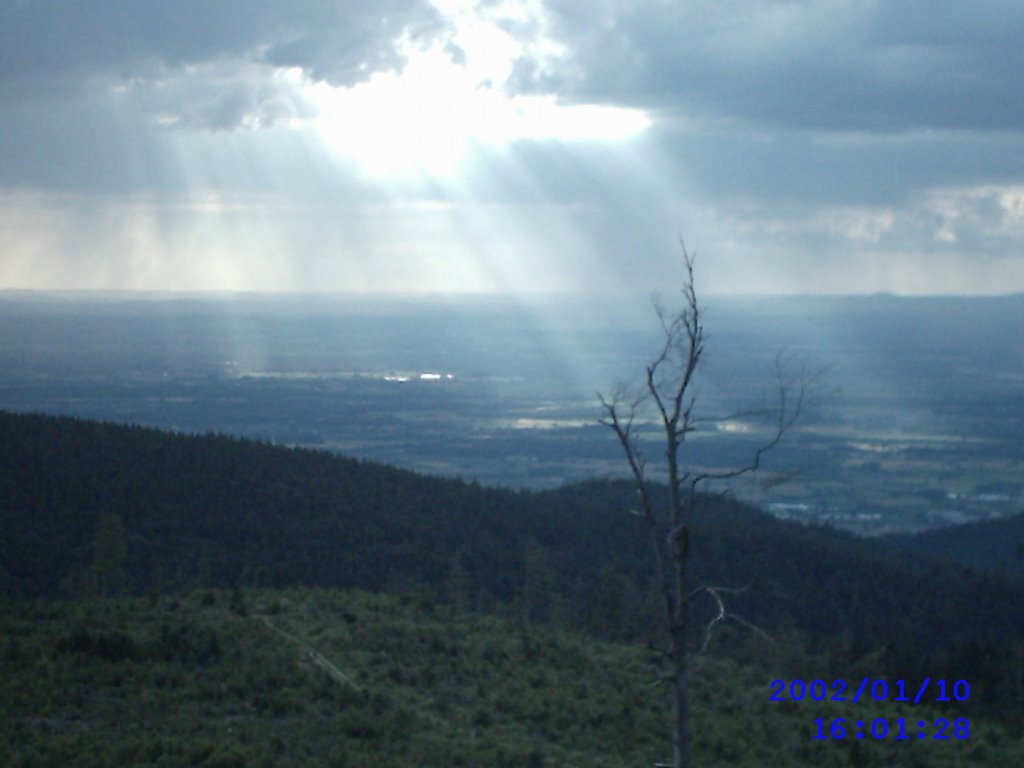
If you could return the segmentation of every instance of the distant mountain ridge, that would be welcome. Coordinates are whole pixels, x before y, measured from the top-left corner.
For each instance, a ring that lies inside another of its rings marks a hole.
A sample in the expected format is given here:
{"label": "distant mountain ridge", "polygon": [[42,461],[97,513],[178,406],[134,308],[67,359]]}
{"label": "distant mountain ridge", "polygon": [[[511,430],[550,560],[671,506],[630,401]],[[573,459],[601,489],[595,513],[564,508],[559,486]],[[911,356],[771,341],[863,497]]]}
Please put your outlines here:
{"label": "distant mountain ridge", "polygon": [[954,561],[977,569],[1024,578],[1024,512],[1007,518],[980,521],[913,534],[891,535],[884,538],[887,543],[895,547],[929,557]]}

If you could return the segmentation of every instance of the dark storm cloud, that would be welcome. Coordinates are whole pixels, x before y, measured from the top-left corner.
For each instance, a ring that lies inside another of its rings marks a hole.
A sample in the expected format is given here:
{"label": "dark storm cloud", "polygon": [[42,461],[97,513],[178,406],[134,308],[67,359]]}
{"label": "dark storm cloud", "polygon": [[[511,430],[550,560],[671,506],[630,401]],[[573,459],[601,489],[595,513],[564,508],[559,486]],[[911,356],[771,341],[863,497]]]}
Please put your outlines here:
{"label": "dark storm cloud", "polygon": [[1024,175],[1024,78],[1024,4],[989,0],[972,4],[946,1],[760,0],[574,3],[569,0],[548,0],[552,35],[566,46],[563,55],[541,62],[524,58],[516,68],[515,86],[527,92],[557,93],[564,102],[611,103],[648,110],[656,122],[651,135],[661,149],[666,172],[687,181],[706,202],[736,199],[784,200],[814,204],[900,204],[933,187],[1019,182]]}
{"label": "dark storm cloud", "polygon": [[405,34],[413,39],[429,37],[440,29],[443,21],[425,0],[386,0],[372,3],[299,0],[283,3],[278,0],[10,0],[0,7],[0,84],[8,96],[104,76],[127,78],[152,75],[163,70],[220,61],[243,60],[280,67],[301,66],[313,77],[338,85],[356,83],[378,70],[398,67],[403,63],[394,43]]}
{"label": "dark storm cloud", "polygon": [[566,0],[550,0],[557,35],[571,51],[558,65],[535,71],[521,83],[522,87],[554,91],[579,101],[608,100],[647,109],[659,109],[690,117],[728,119],[784,128],[893,132],[926,128],[1000,130],[1024,127],[1024,44],[1024,4],[1005,0],[967,3],[944,0],[889,2],[738,0],[731,2],[663,2],[582,4]]}
{"label": "dark storm cloud", "polygon": [[0,113],[3,141],[0,185],[103,191],[174,187],[184,181],[169,129],[187,132],[269,128],[287,120],[312,117],[312,108],[282,75],[284,67],[302,67],[304,79],[321,79],[338,86],[365,80],[377,71],[402,67],[398,43],[403,38],[424,41],[443,29],[443,21],[425,0],[387,0],[375,3],[260,0],[0,0]]}
{"label": "dark storm cloud", "polygon": [[246,62],[232,61],[190,66],[182,69],[167,69],[145,81],[131,81],[122,87],[121,91],[131,104],[152,116],[165,127],[199,130],[229,131],[241,126],[252,128],[269,128],[283,120],[312,117],[314,112],[298,93],[295,84],[273,70]]}
{"label": "dark storm cloud", "polygon": [[154,134],[145,120],[117,109],[108,96],[89,92],[72,92],[59,99],[26,99],[4,105],[1,110],[3,142],[0,154],[0,187],[48,189],[100,194],[156,186],[167,186],[180,183],[180,176],[158,134]]}
{"label": "dark storm cloud", "polygon": [[1024,136],[1013,132],[929,131],[884,134],[773,130],[757,136],[735,125],[701,131],[681,132],[668,129],[655,130],[654,137],[662,151],[666,172],[691,181],[702,196],[719,199],[737,197],[805,203],[809,205],[863,203],[902,205],[928,188],[993,184],[1017,184],[1024,176]]}

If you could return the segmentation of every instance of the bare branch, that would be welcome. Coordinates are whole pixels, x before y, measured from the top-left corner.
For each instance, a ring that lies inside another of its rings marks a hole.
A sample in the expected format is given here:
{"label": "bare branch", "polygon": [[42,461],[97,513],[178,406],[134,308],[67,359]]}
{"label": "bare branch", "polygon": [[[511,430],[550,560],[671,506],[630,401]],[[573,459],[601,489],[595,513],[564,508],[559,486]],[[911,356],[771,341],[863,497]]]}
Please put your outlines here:
{"label": "bare branch", "polygon": [[703,585],[691,591],[687,596],[688,601],[693,599],[701,594],[713,591],[720,593],[735,594],[740,594],[749,590],[752,586],[752,582],[742,587],[724,587],[718,586],[712,587],[707,585]]}
{"label": "bare branch", "polygon": [[643,399],[639,395],[629,406],[628,413],[624,422],[618,413],[622,395],[615,393],[609,401],[598,392],[599,398],[604,414],[599,421],[613,430],[619,440],[634,478],[642,508],[638,514],[646,520],[654,551],[658,578],[666,613],[671,616],[675,608],[673,595],[669,580],[665,554],[662,550],[659,538],[659,528],[650,497],[645,472],[645,463],[632,437],[632,429],[638,407]]}
{"label": "bare branch", "polygon": [[720,593],[736,593],[745,591],[747,587],[736,589],[706,586],[693,591],[692,596],[702,593],[710,595],[715,601],[717,606],[717,613],[706,626],[704,638],[700,651],[701,655],[705,652],[712,638],[714,627],[718,624],[728,619],[734,620],[770,642],[774,642],[770,636],[758,627],[737,614],[728,611]]}
{"label": "bare branch", "polygon": [[778,383],[778,403],[773,412],[775,416],[775,426],[770,438],[754,450],[751,460],[745,465],[720,472],[705,472],[694,474],[690,480],[693,491],[701,483],[708,480],[729,480],[758,471],[764,456],[778,445],[806,411],[811,386],[821,373],[808,376],[805,366],[801,365],[797,383],[793,385],[788,382],[786,362],[778,355],[775,362],[776,379]]}
{"label": "bare branch", "polygon": [[756,625],[740,616],[734,612],[727,613],[727,618],[737,622],[746,628],[752,631],[763,639],[773,644],[775,643],[775,640],[768,634]]}
{"label": "bare branch", "polygon": [[774,476],[766,478],[759,478],[758,485],[765,490],[788,484],[805,471],[806,467],[798,467],[787,472],[774,473]]}
{"label": "bare branch", "polygon": [[[637,447],[633,438],[632,431],[639,400],[635,400],[630,406],[624,421],[619,414],[619,409],[621,401],[621,396],[617,391],[610,400],[606,400],[599,392],[598,395],[604,414],[599,420],[600,423],[613,429],[619,439],[625,453],[630,468],[639,487],[646,489],[645,462]],[[646,490],[643,490],[645,517],[654,514],[646,500]]]}
{"label": "bare branch", "polygon": [[704,591],[713,597],[717,604],[718,609],[718,613],[706,626],[704,639],[699,653],[704,653],[711,639],[713,629],[716,624],[724,620],[726,613],[724,603],[718,593],[714,588],[708,588]]}

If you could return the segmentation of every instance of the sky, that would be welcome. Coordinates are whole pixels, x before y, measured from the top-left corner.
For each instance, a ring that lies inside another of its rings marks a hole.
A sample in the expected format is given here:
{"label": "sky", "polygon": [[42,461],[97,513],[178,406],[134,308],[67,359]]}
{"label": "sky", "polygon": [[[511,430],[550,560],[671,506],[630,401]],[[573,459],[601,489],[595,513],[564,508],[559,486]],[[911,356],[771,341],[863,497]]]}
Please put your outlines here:
{"label": "sky", "polygon": [[717,0],[483,0],[0,0],[0,289],[190,291],[647,295],[679,282],[679,239],[697,254],[697,278],[703,291],[716,294],[809,293],[989,294],[1024,291],[1024,4],[1014,0]]}

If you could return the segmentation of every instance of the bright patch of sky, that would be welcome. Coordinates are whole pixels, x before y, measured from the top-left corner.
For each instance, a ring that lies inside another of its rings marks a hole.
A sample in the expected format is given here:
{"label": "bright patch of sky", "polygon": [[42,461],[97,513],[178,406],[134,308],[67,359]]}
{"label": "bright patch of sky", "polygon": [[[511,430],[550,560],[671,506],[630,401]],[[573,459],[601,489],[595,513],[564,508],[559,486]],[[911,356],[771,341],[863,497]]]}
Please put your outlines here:
{"label": "bright patch of sky", "polygon": [[510,94],[506,86],[514,72],[515,64],[531,49],[541,57],[560,54],[561,47],[547,39],[532,47],[501,27],[501,22],[528,24],[539,10],[520,3],[502,3],[478,14],[474,3],[463,0],[436,0],[435,4],[446,16],[454,29],[449,39],[424,47],[404,38],[399,44],[399,51],[406,63],[400,72],[376,72],[365,82],[339,89],[321,81],[310,85],[304,90],[318,111],[314,122],[330,149],[355,159],[370,176],[380,179],[416,173],[450,183],[457,178],[472,149],[496,150],[518,140],[611,142],[632,137],[651,125],[643,110],[596,104],[559,104],[553,95]]}

